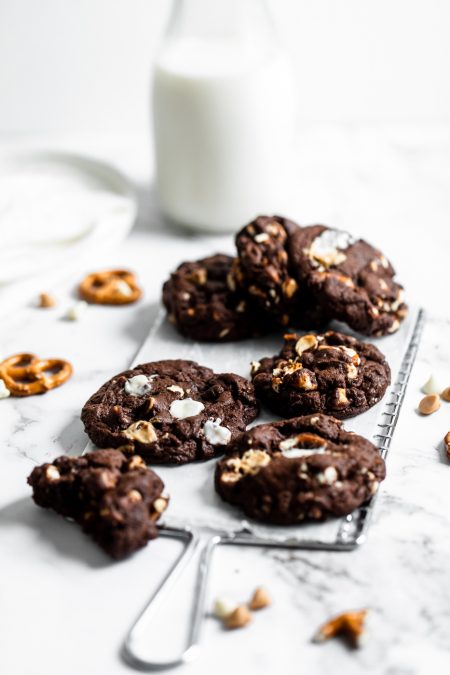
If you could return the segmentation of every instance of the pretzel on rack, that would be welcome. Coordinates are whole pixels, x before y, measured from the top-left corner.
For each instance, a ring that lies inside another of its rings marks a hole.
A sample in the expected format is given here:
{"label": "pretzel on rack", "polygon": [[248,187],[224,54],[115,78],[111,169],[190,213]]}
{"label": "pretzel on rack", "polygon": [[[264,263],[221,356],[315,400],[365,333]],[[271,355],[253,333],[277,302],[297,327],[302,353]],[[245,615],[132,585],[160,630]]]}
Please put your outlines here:
{"label": "pretzel on rack", "polygon": [[4,382],[6,387],[10,392],[12,396],[22,397],[40,394],[63,384],[71,375],[73,371],[71,364],[63,359],[41,359],[35,355],[30,353],[21,353],[9,357],[0,363],[0,377]]}
{"label": "pretzel on rack", "polygon": [[81,298],[88,302],[95,304],[117,305],[128,304],[135,302],[141,297],[142,293],[135,276],[132,272],[120,269],[114,269],[97,272],[87,275],[79,285],[79,294]]}

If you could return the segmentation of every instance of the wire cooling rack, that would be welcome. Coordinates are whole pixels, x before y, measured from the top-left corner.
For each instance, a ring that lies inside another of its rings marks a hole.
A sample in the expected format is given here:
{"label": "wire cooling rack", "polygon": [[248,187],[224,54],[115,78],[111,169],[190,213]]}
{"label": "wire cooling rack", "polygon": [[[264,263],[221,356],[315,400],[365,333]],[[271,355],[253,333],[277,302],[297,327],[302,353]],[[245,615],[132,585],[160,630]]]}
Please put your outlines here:
{"label": "wire cooling rack", "polygon": [[[376,499],[376,494],[370,501],[341,520],[335,536],[330,542],[320,538],[312,538],[262,536],[246,521],[241,521],[241,528],[218,529],[203,527],[172,527],[162,524],[160,531],[161,536],[180,539],[186,543],[184,551],[153,594],[129,631],[122,647],[122,656],[132,667],[145,671],[158,670],[175,667],[194,660],[199,653],[201,629],[204,617],[208,578],[214,549],[220,545],[247,546],[329,551],[351,551],[360,546],[366,541],[369,527]],[[170,590],[178,583],[184,583],[183,572],[189,563],[198,565],[191,618],[187,632],[187,639],[182,651],[170,658],[156,659],[148,656],[158,644],[158,637],[153,628],[158,621],[158,608],[171,602]],[[420,309],[417,313],[395,381],[390,389],[380,414],[373,439],[384,460],[387,456],[401,409],[410,375],[417,353],[425,320],[424,310]]]}

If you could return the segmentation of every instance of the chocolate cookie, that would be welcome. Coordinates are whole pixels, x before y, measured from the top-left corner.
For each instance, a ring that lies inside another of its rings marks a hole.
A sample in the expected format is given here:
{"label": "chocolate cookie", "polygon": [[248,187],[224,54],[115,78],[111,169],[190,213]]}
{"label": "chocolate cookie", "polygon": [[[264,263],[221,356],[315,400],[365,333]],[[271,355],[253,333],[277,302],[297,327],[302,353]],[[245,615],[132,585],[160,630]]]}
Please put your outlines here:
{"label": "chocolate cookie", "polygon": [[28,478],[28,483],[33,487],[33,499],[39,506],[52,509],[63,516],[74,519],[112,558],[120,559],[146,545],[149,540],[157,536],[156,522],[167,506],[168,498],[163,495],[164,484],[152,470],[148,469],[142,458],[136,455],[128,459],[118,450],[108,449],[89,453],[80,457],[60,456],[51,463],[35,467]]}
{"label": "chocolate cookie", "polygon": [[330,516],[342,516],[348,514],[369,499],[377,490],[379,483],[385,476],[385,464],[376,447],[366,439],[342,429],[341,422],[333,418],[319,414],[256,426],[242,434],[230,444],[227,455],[218,462],[215,474],[215,486],[218,493],[225,501],[242,508],[246,515],[263,522],[283,525],[294,524],[306,520],[322,520]]}
{"label": "chocolate cookie", "polygon": [[292,260],[300,279],[304,282],[327,313],[334,318],[345,322],[352,328],[364,334],[378,336],[394,332],[399,328],[401,320],[407,315],[407,307],[403,300],[403,288],[394,280],[395,272],[392,266],[382,253],[363,240],[356,240],[346,232],[318,225],[298,229],[292,236],[291,252]]}
{"label": "chocolate cookie", "polygon": [[127,445],[130,452],[136,451],[151,463],[163,463],[180,464],[196,460],[210,459],[219,452],[257,416],[258,409],[253,386],[249,381],[235,374],[215,374],[211,369],[203,367],[192,361],[178,360],[166,360],[143,364],[115,376],[101,387],[83,407],[81,417],[90,438],[98,447],[118,447]]}
{"label": "chocolate cookie", "polygon": [[382,353],[372,344],[360,342],[353,337],[337,332],[329,331],[322,334],[308,334],[301,337],[296,334],[288,334],[284,336],[284,345],[279,355],[262,359],[261,361],[252,363],[252,377],[257,396],[273,411],[283,417],[293,417],[298,415],[319,412],[327,413],[339,418],[346,418],[360,414],[378,402],[383,396],[390,381],[390,369]]}
{"label": "chocolate cookie", "polygon": [[230,279],[233,286],[241,289],[258,304],[265,313],[275,319],[279,325],[313,328],[325,324],[328,317],[306,285],[300,282],[291,252],[291,248],[294,234],[301,229],[294,222],[279,216],[260,216],[242,229],[236,236],[236,242],[238,253]]}
{"label": "chocolate cookie", "polygon": [[201,341],[228,341],[239,340],[268,333],[271,322],[267,322],[253,302],[238,291],[230,280],[230,272],[234,258],[221,254],[217,254],[197,261],[182,263],[166,282],[163,287],[163,301],[171,321],[182,335]]}

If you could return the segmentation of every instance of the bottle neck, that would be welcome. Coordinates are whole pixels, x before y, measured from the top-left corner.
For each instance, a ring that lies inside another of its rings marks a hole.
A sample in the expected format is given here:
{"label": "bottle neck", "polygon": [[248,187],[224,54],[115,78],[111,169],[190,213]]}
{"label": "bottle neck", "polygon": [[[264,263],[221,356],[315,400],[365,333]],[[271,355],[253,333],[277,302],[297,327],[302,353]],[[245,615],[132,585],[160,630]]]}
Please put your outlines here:
{"label": "bottle neck", "polygon": [[173,37],[212,39],[236,39],[248,41],[255,40],[261,41],[274,39],[274,32],[270,17],[265,0],[174,0],[173,9],[166,34],[166,38]]}

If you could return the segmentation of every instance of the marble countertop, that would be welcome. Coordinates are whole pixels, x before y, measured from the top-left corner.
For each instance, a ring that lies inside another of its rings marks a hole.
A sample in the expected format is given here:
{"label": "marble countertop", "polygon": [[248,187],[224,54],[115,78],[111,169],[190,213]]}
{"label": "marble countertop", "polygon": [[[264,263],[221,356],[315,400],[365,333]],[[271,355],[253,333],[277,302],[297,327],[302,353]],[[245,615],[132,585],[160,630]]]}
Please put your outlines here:
{"label": "marble countertop", "polygon": [[[421,386],[433,371],[446,387],[450,382],[450,315],[448,311],[448,257],[450,253],[450,127],[317,127],[305,128],[299,139],[299,194],[291,216],[302,222],[320,221],[346,228],[378,245],[393,260],[410,299],[426,308],[427,322],[387,464],[387,478],[381,487],[368,542],[352,553],[221,548],[215,554],[207,608],[219,594],[243,601],[257,584],[267,586],[274,600],[272,609],[257,614],[248,629],[227,634],[211,616],[205,616],[199,660],[178,671],[199,675],[234,671],[264,674],[386,673],[400,675],[450,672],[450,585],[447,565],[450,558],[450,467],[441,440],[450,427],[450,404],[426,419],[416,413]],[[151,186],[146,138],[67,138],[27,140],[26,145],[61,147],[110,160],[135,180],[140,200],[140,217],[130,237],[116,250],[98,251],[95,265],[126,265],[137,271],[145,289],[145,298],[134,306],[119,308],[90,307],[79,323],[62,319],[74,299],[74,288],[85,268],[54,289],[59,305],[45,312],[20,301],[15,312],[2,319],[0,330],[0,357],[24,350],[64,357],[74,363],[75,373],[69,384],[44,396],[0,401],[0,632],[2,639],[0,670],[7,675],[116,675],[134,672],[120,658],[119,649],[127,629],[179,553],[180,543],[160,538],[125,563],[111,563],[76,527],[32,505],[26,479],[33,466],[63,453],[79,454],[87,443],[78,414],[87,397],[112,374],[127,366],[148,332],[157,311],[161,281],[178,262],[218,250],[232,251],[232,236],[189,236],[169,230],[159,219]],[[319,646],[310,643],[315,629],[332,614],[357,607],[371,607],[371,630],[366,647],[354,652],[337,640]],[[174,617],[162,617],[151,638],[168,645],[174,628],[185,621],[186,604],[180,596]]]}

